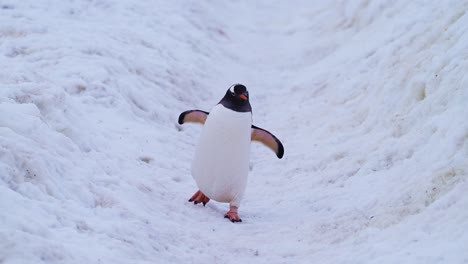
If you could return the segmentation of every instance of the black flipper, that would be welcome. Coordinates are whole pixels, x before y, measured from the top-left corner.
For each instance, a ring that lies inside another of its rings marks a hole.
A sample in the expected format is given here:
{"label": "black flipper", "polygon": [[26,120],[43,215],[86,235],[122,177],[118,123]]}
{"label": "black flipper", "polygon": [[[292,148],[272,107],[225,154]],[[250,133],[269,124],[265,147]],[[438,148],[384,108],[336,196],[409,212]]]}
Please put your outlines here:
{"label": "black flipper", "polygon": [[267,130],[252,125],[252,129],[251,138],[252,141],[257,141],[262,143],[269,148],[274,151],[279,159],[283,158],[284,152],[284,148],[282,144],[278,138],[277,138]]}
{"label": "black flipper", "polygon": [[188,123],[186,122],[199,123],[204,124],[209,114],[210,113],[205,111],[199,110],[189,110],[180,114],[179,118],[178,119],[178,123],[181,124]]}

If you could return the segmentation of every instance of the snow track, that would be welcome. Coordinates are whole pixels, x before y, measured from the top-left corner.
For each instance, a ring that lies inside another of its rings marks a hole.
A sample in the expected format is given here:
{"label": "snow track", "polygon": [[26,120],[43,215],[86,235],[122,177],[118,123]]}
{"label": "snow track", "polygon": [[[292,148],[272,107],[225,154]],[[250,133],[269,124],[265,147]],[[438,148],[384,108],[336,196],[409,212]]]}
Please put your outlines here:
{"label": "snow track", "polygon": [[[464,1],[417,2],[399,1],[294,1],[286,3],[213,1],[201,3],[197,1],[42,1],[24,0],[0,2],[0,263],[392,263],[468,263],[468,225],[468,121],[468,60],[468,3]],[[193,108],[208,110],[219,101],[229,86],[239,81],[250,89],[255,124],[274,132],[285,144],[285,157],[281,161],[261,145],[253,145],[248,187],[240,211],[243,224],[231,224],[222,217],[228,205],[211,202],[205,208],[186,201],[197,190],[190,174],[190,164],[201,127],[194,125],[176,126],[177,116],[182,111]]]}

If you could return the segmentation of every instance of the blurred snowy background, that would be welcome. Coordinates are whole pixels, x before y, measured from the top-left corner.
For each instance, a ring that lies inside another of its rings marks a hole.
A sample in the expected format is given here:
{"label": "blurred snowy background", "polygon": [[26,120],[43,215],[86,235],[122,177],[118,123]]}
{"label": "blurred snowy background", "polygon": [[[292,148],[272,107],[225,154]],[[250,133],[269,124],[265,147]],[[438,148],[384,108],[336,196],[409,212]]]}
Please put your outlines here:
{"label": "blurred snowy background", "polygon": [[[468,1],[344,0],[320,1],[270,1],[20,0],[0,0],[0,263],[380,263],[468,263],[468,5]],[[190,174],[190,164],[201,127],[193,125],[176,126],[178,114],[187,109],[211,110],[231,84],[240,82],[249,87],[255,124],[268,129],[280,138],[285,146],[285,158],[278,160],[270,151],[259,145],[253,145],[248,187],[240,212],[244,221],[240,224],[232,224],[222,217],[228,205],[212,202],[205,208],[186,202],[197,188]]]}

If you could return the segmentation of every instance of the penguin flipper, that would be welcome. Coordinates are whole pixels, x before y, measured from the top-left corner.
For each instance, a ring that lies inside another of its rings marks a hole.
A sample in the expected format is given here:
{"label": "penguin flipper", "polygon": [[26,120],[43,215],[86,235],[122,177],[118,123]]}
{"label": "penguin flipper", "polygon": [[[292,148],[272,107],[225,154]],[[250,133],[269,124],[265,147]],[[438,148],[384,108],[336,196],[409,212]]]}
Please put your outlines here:
{"label": "penguin flipper", "polygon": [[209,113],[205,111],[199,110],[189,110],[182,113],[181,113],[178,119],[178,123],[181,124],[188,123],[186,122],[199,123],[204,124],[206,120]]}
{"label": "penguin flipper", "polygon": [[252,141],[257,141],[261,143],[262,143],[275,152],[278,158],[280,159],[283,157],[284,153],[284,148],[282,144],[278,138],[277,138],[267,130],[252,125],[252,129],[251,138]]}

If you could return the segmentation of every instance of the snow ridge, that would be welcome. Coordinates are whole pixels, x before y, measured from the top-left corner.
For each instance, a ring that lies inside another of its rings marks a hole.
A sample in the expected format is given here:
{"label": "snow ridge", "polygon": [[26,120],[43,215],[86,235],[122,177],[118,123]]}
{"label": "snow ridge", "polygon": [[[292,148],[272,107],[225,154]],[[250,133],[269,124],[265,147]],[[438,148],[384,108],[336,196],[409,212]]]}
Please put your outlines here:
{"label": "snow ridge", "polygon": [[[286,3],[211,1],[202,3],[197,1],[39,1],[26,0],[0,3],[0,238],[0,263],[397,263],[468,263],[468,213],[467,209],[468,125],[467,52],[468,4],[462,1],[417,2],[399,1],[323,1],[315,3],[301,0]],[[228,205],[211,202],[205,207],[196,207],[186,201],[196,190],[189,168],[200,130],[199,126],[180,126],[176,124],[178,113],[188,109],[210,110],[232,83],[244,83],[250,90],[254,123],[274,133],[285,144],[285,157],[280,161],[261,145],[253,145],[248,187],[240,211],[244,223],[234,225],[221,218]]]}

